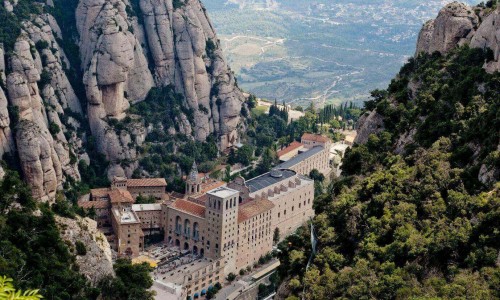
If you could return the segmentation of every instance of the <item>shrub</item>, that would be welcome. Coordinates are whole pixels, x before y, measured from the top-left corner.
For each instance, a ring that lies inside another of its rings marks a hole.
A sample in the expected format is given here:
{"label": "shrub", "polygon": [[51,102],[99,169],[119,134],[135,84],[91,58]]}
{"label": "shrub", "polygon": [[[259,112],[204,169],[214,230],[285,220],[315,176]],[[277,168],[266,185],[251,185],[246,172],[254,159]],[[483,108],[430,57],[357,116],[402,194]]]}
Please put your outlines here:
{"label": "shrub", "polygon": [[36,49],[40,52],[44,49],[47,49],[49,47],[49,43],[47,41],[43,40],[39,40],[35,45]]}
{"label": "shrub", "polygon": [[77,255],[83,256],[87,254],[87,250],[84,243],[80,241],[76,241],[75,244],[76,251]]}
{"label": "shrub", "polygon": [[59,126],[55,123],[54,122],[50,122],[49,125],[49,132],[54,136],[58,134],[61,130]]}
{"label": "shrub", "polygon": [[38,82],[40,90],[41,90],[47,85],[51,83],[52,75],[49,70],[44,69],[41,74],[39,82]]}
{"label": "shrub", "polygon": [[173,0],[173,5],[174,9],[177,9],[182,7],[186,4],[182,1],[184,0]]}

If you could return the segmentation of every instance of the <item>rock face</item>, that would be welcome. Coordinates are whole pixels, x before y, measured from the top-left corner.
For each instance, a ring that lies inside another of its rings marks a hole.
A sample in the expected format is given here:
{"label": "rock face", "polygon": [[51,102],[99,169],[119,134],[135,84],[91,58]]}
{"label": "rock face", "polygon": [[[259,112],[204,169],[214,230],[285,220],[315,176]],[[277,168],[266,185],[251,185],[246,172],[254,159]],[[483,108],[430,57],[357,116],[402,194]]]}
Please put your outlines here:
{"label": "rock face", "polygon": [[472,38],[470,45],[476,48],[488,48],[492,50],[494,54],[494,61],[487,64],[485,67],[487,71],[492,73],[496,71],[500,70],[500,43],[500,11],[497,9],[485,18]]}
{"label": "rock face", "polygon": [[[56,217],[56,221],[62,238],[69,243],[70,249],[76,256],[76,262],[79,267],[79,272],[87,278],[91,284],[95,285],[103,278],[114,273],[113,268],[111,248],[105,236],[97,228],[97,223],[89,218],[84,218],[76,217],[76,219],[72,219]],[[75,243],[80,242],[85,246],[86,255],[77,255]]]}
{"label": "rock face", "polygon": [[[132,10],[127,1],[117,0],[81,0],[76,13],[78,30],[80,37],[80,50],[88,103],[88,116],[93,136],[97,138],[100,151],[104,153],[112,164],[108,176],[123,174],[130,176],[134,169],[135,164],[124,169],[120,164],[121,160],[136,161],[136,148],[144,139],[145,128],[137,125],[131,130],[113,131],[109,119],[124,119],[130,103],[144,100],[151,87],[172,86],[185,97],[184,105],[193,111],[193,119],[191,123],[183,113],[176,119],[179,133],[193,136],[197,140],[204,141],[209,135],[214,133],[219,137],[220,146],[223,150],[237,140],[241,109],[245,99],[241,91],[237,88],[234,76],[225,61],[213,28],[199,0],[182,0],[182,5],[174,7],[172,0],[139,0],[140,10],[133,13],[139,17],[128,15]],[[140,138],[133,140],[139,134]]]}
{"label": "rock face", "polygon": [[368,112],[361,116],[358,122],[357,135],[353,143],[362,144],[367,142],[370,135],[372,134],[376,134],[380,132],[384,129],[383,117],[375,111]]}
{"label": "rock face", "polygon": [[424,52],[431,53],[435,52],[446,53],[457,46],[469,42],[479,23],[479,19],[472,8],[462,3],[454,2],[447,5],[439,12],[438,16],[435,20],[427,22],[420,33],[417,45],[417,53]]}
{"label": "rock face", "polygon": [[194,110],[194,125],[192,129],[197,140],[204,140],[210,134],[215,132],[222,138],[221,143],[223,148],[229,144],[232,139],[236,138],[236,130],[240,120],[239,116],[244,98],[241,92],[236,86],[234,75],[230,71],[225,61],[212,25],[202,5],[199,0],[186,0],[185,5],[175,9],[172,0],[141,0],[140,5],[143,16],[145,31],[154,63],[155,78],[159,85],[174,85],[177,91],[185,96],[187,105]]}
{"label": "rock face", "polygon": [[445,54],[456,47],[468,44],[473,48],[490,49],[494,52],[494,60],[484,65],[486,71],[491,73],[500,70],[500,50],[499,46],[500,38],[500,7],[494,10],[484,8],[480,6],[474,7],[470,7],[462,3],[454,2],[444,7],[439,13],[435,20],[431,20],[424,24],[420,32],[417,44],[416,55],[422,52],[429,53],[438,52]]}
{"label": "rock face", "polygon": [[[80,104],[62,68],[62,63],[65,58],[52,34],[51,28],[41,16],[24,24],[25,31],[15,43],[13,52],[8,61],[11,71],[6,77],[6,84],[8,95],[8,101],[15,111],[16,124],[12,124],[9,117],[4,117],[5,107],[4,93],[0,93],[0,113],[3,117],[1,126],[2,130],[1,141],[3,152],[11,152],[15,148],[12,142],[11,131],[15,131],[15,142],[24,178],[31,187],[35,198],[44,201],[50,201],[54,199],[57,191],[68,176],[77,181],[80,177],[77,165],[77,160],[69,158],[76,155],[71,151],[79,147],[68,142],[64,133],[65,128],[58,115],[64,113],[64,108],[76,112],[81,112]],[[2,127],[6,125],[10,127],[10,131]],[[38,50],[35,45],[40,45]]]}
{"label": "rock face", "polygon": [[10,119],[8,111],[8,103],[7,98],[2,88],[0,86],[0,158],[6,153],[8,153],[14,150],[15,146],[12,134],[12,131],[10,127]]}
{"label": "rock face", "polygon": [[[131,26],[127,18],[124,2],[119,1],[82,0],[79,4],[77,11],[77,26],[80,36],[80,51],[82,59],[82,67],[85,71],[83,81],[85,85],[88,102],[87,112],[91,130],[96,139],[99,150],[106,155],[113,165],[109,175],[130,176],[133,171],[133,166],[125,172],[118,164],[123,160],[134,161],[136,157],[135,145],[130,137],[131,131],[115,132],[108,123],[109,119],[121,120],[126,116],[125,112],[130,106],[129,100],[133,102],[144,100],[148,92],[154,85],[153,78],[148,68],[148,63],[140,43],[129,30]],[[136,131],[145,131],[142,127]]]}
{"label": "rock face", "polygon": [[[83,147],[89,128],[98,150],[110,161],[108,176],[131,176],[138,164],[137,150],[151,130],[144,127],[141,116],[132,116],[136,121],[118,130],[117,122],[127,118],[130,105],[145,99],[152,88],[170,86],[184,96],[183,106],[193,114],[180,113],[175,119],[176,127],[164,129],[171,134],[181,133],[203,142],[211,133],[218,138],[221,151],[238,140],[238,131],[242,130],[240,114],[245,99],[223,57],[214,29],[199,0],[138,0],[132,4],[129,0],[80,0],[75,13],[81,65],[73,67],[59,44],[64,38],[57,21],[49,14],[33,15],[22,23],[20,36],[7,56],[0,47],[0,157],[7,153],[17,155],[26,181],[32,187],[34,197],[46,201],[52,201],[69,177],[71,182],[81,180],[77,161],[82,160],[92,164]],[[86,93],[76,93],[75,78],[70,82],[66,73],[75,69],[79,67],[84,75],[81,79]],[[5,1],[4,5],[14,13],[18,1]],[[61,5],[48,0],[48,6]]]}

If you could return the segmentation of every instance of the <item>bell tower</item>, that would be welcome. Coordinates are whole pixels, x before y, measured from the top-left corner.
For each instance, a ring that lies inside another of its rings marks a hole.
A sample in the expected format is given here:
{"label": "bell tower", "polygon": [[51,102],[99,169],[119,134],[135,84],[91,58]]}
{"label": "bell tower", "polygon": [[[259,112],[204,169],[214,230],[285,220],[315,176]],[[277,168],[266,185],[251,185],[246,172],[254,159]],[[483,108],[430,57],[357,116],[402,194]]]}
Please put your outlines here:
{"label": "bell tower", "polygon": [[208,233],[208,237],[206,241],[206,252],[210,257],[215,259],[224,258],[224,267],[226,275],[232,272],[236,272],[236,256],[238,233],[238,215],[239,205],[238,201],[239,195],[239,191],[224,187],[220,187],[207,192],[208,199],[205,204],[206,208],[206,226]]}
{"label": "bell tower", "polygon": [[198,172],[196,162],[194,162],[191,170],[189,175],[188,176],[186,181],[186,185],[185,194],[188,195],[192,195],[197,194],[201,192],[201,180],[198,176]]}

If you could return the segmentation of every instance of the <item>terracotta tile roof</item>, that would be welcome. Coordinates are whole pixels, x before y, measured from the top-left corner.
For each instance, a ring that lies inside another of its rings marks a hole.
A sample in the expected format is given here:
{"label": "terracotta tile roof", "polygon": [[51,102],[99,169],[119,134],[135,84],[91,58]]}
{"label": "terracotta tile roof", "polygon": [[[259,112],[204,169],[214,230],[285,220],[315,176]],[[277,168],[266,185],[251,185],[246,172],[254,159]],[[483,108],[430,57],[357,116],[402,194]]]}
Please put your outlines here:
{"label": "terracotta tile roof", "polygon": [[272,209],[274,205],[271,201],[267,200],[258,200],[256,201],[251,201],[247,203],[242,205],[239,207],[238,218],[238,223],[240,223],[260,214]]}
{"label": "terracotta tile roof", "polygon": [[202,188],[201,193],[205,193],[209,191],[217,188],[223,186],[227,185],[226,184],[225,182],[216,180],[210,180],[209,182],[202,184]]}
{"label": "terracotta tile roof", "polygon": [[177,199],[171,206],[171,207],[190,214],[200,217],[204,218],[205,216],[205,207],[201,205],[188,201],[180,199]]}
{"label": "terracotta tile roof", "polygon": [[170,194],[171,198],[179,199],[183,199],[185,196],[186,195],[181,193],[175,192],[173,192]]}
{"label": "terracotta tile roof", "polygon": [[167,186],[166,180],[163,178],[143,178],[141,179],[128,179],[127,182],[127,186],[130,187],[160,187]]}
{"label": "terracotta tile roof", "polygon": [[90,192],[92,197],[107,197],[110,190],[109,188],[97,188],[95,189],[91,189]]}
{"label": "terracotta tile roof", "polygon": [[205,204],[208,199],[208,195],[204,193],[204,194],[199,195],[192,198],[194,201],[195,202],[199,203],[200,204]]}
{"label": "terracotta tile roof", "polygon": [[303,144],[299,142],[295,141],[288,146],[284,149],[280,150],[277,154],[279,158],[280,157],[291,152],[292,151],[297,149],[303,146]]}
{"label": "terracotta tile roof", "polygon": [[113,190],[109,191],[109,195],[110,201],[112,204],[119,203],[134,203],[135,201],[131,194],[126,190],[118,189]]}
{"label": "terracotta tile roof", "polygon": [[96,209],[101,209],[108,208],[109,206],[109,201],[107,200],[99,200],[97,201],[78,201],[78,206],[85,209],[95,208]]}
{"label": "terracotta tile roof", "polygon": [[304,133],[301,139],[303,140],[307,140],[317,142],[328,142],[328,138],[321,135],[308,133]]}

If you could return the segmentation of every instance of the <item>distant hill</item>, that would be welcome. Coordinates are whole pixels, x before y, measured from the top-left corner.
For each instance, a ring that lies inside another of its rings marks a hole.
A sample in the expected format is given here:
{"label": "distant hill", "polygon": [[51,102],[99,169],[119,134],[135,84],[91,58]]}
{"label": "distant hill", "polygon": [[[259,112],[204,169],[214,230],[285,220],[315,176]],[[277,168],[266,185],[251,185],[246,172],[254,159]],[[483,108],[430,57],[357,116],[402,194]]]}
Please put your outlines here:
{"label": "distant hill", "polygon": [[[378,0],[370,1],[348,0],[320,0],[314,1],[292,0],[211,0],[205,2],[209,14],[216,28],[226,55],[232,68],[236,74],[241,87],[261,97],[282,100],[300,105],[305,105],[314,99],[319,104],[327,102],[340,102],[348,100],[361,101],[368,99],[370,89],[385,88],[391,79],[405,62],[415,51],[415,42],[422,23],[431,18],[435,17],[442,6],[450,1],[435,0],[429,1],[402,1]],[[467,0],[470,5],[479,1]]]}

